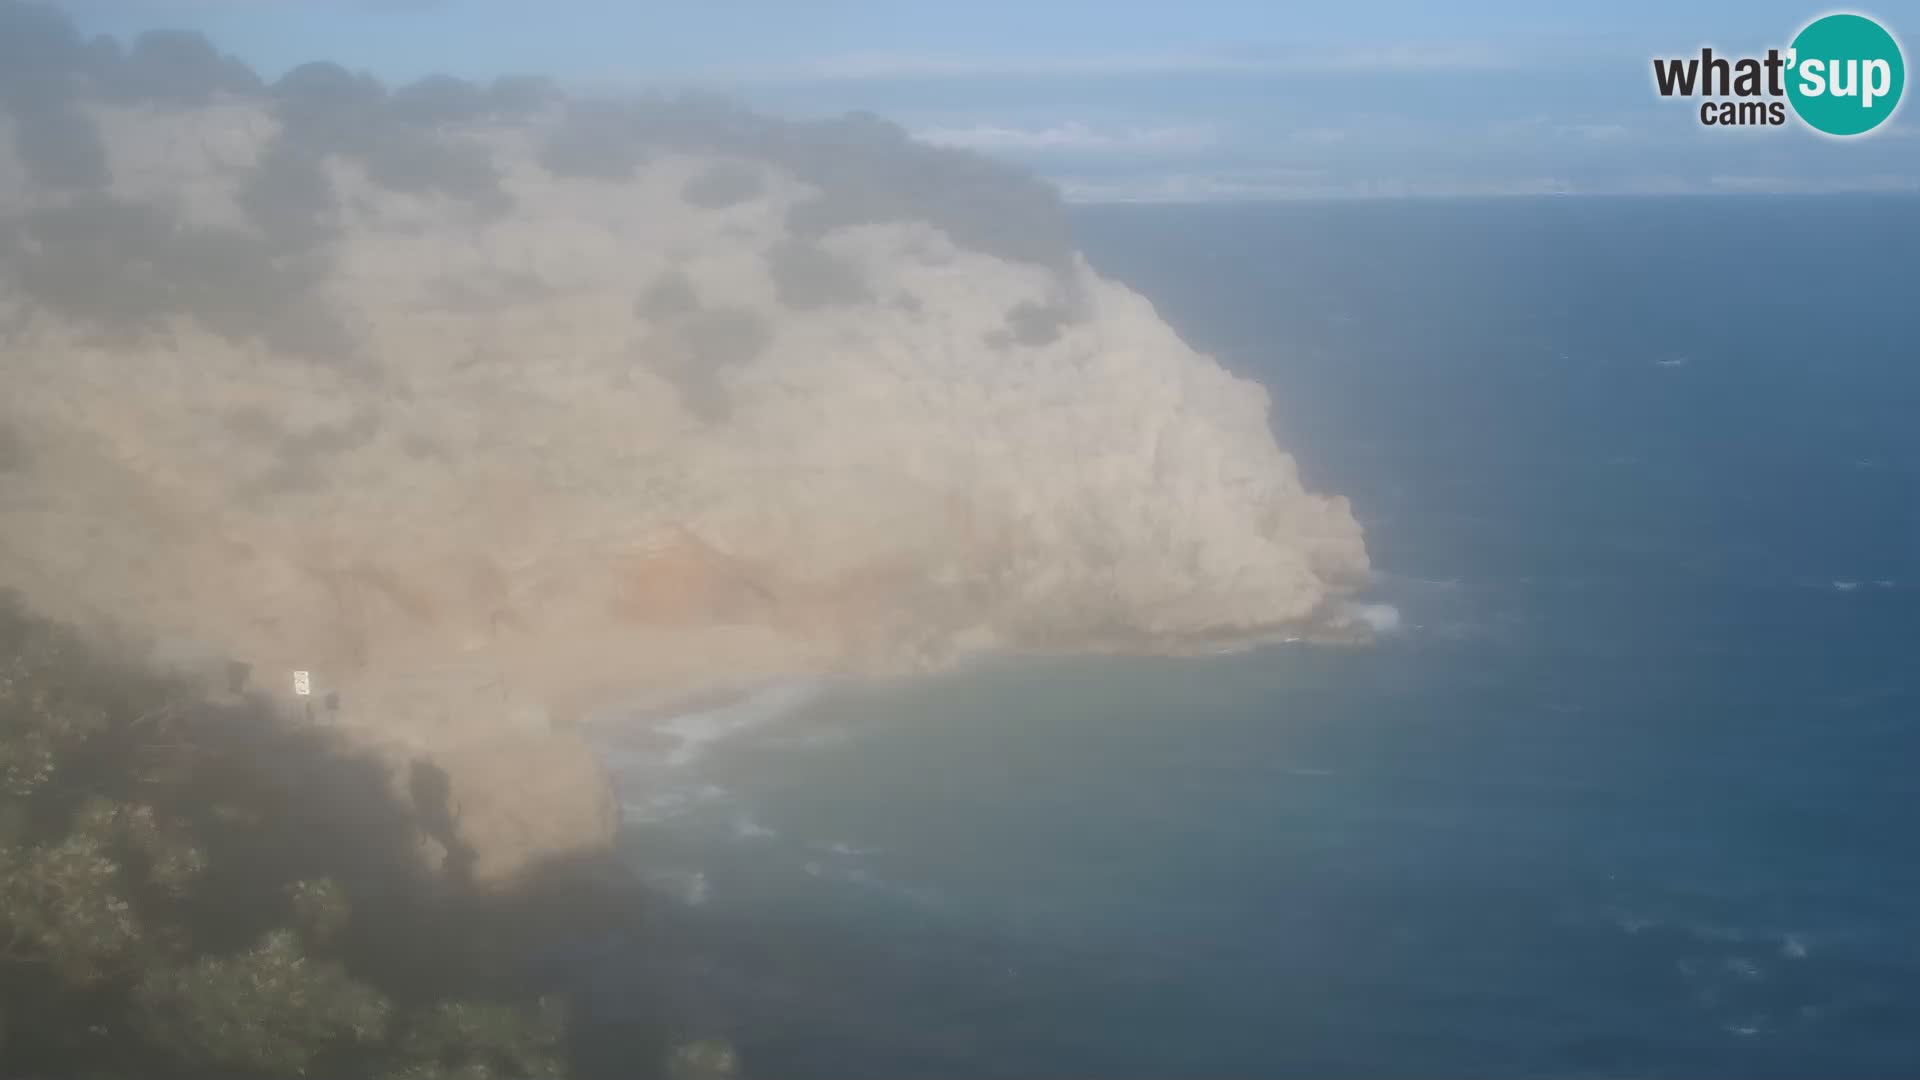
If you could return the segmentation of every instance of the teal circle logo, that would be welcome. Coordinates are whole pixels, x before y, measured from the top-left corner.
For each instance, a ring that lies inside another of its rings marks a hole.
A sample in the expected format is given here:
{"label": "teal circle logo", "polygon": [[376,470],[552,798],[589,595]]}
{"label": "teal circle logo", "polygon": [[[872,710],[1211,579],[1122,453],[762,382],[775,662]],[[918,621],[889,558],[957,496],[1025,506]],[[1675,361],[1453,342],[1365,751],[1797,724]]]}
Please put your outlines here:
{"label": "teal circle logo", "polygon": [[1896,109],[1904,86],[1904,59],[1894,36],[1875,21],[1857,14],[1833,14],[1819,18],[1802,29],[1791,44],[1787,95],[1797,115],[1812,128],[1832,136],[1852,136],[1867,133],[1886,120]]}

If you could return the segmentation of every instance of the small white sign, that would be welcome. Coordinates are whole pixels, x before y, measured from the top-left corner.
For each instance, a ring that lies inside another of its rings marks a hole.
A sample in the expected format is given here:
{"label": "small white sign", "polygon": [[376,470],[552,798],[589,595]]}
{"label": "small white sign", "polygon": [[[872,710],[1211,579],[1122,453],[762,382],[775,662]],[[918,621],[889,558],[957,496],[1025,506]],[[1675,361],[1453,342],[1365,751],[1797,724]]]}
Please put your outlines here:
{"label": "small white sign", "polygon": [[299,696],[309,696],[311,691],[310,680],[310,672],[303,670],[293,671],[293,689],[295,694]]}

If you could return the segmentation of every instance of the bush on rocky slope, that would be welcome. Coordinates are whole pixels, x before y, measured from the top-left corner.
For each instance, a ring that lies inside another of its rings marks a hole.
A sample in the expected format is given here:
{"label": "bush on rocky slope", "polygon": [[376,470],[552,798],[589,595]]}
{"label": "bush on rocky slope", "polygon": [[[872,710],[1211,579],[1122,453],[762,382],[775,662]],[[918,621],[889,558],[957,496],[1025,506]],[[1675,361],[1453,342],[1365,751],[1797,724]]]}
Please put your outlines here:
{"label": "bush on rocky slope", "polygon": [[[616,904],[602,904],[583,867],[553,868],[509,894],[481,894],[423,868],[417,845],[458,812],[433,801],[432,766],[416,765],[410,801],[396,794],[388,772],[250,704],[211,702],[199,688],[147,673],[28,613],[10,599],[0,603],[0,1054],[9,1075],[213,1078],[318,1076],[547,1078],[569,1076],[575,1048],[565,1002],[523,972],[527,955],[606,925]],[[676,1060],[663,1046],[654,1059],[669,1070]]]}

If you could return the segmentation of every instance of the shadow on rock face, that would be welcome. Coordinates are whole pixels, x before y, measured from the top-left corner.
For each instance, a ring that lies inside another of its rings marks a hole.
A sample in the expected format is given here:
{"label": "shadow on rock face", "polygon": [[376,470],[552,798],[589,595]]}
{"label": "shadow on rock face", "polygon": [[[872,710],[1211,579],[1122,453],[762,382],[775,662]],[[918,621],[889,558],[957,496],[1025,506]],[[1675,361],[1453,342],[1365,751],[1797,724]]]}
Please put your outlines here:
{"label": "shadow on rock face", "polygon": [[422,830],[430,837],[440,843],[446,852],[443,872],[456,883],[470,883],[475,853],[458,835],[457,812],[452,803],[452,791],[450,779],[444,770],[428,762],[415,760],[410,767],[409,791]]}

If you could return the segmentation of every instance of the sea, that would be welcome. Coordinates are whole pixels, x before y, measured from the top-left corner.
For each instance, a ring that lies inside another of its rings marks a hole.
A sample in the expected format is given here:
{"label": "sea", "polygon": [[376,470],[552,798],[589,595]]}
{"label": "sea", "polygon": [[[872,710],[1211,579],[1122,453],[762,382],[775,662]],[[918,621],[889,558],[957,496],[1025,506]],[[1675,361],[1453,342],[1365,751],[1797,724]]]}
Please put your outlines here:
{"label": "sea", "polygon": [[898,683],[786,683],[674,719],[670,752],[622,750],[618,729],[600,737],[622,784],[624,854],[653,899],[649,934],[596,944],[582,964],[582,1020],[603,1034],[651,1026],[733,1045],[746,1077],[1883,1077],[1920,1074],[1920,272],[1920,197],[1711,197],[1368,201],[1082,208],[1074,223],[1091,264],[1145,294],[1190,343],[1271,390],[1274,431],[1313,487],[1351,497],[1377,572],[1363,600],[1397,612],[1398,624],[1365,649],[1297,643],[1191,658],[1005,658]]}

